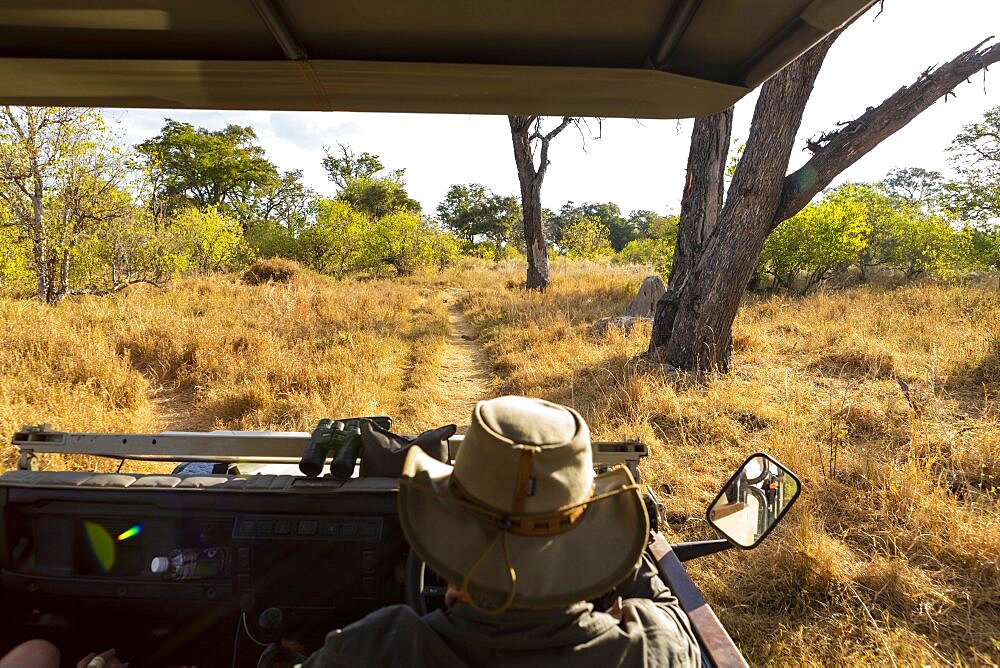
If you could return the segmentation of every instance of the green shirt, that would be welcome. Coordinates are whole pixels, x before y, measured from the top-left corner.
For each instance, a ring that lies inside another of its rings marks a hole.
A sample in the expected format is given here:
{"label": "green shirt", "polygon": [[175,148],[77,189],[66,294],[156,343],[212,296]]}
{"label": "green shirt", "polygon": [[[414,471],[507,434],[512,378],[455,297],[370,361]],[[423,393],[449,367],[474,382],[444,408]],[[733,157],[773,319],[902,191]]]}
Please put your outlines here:
{"label": "green shirt", "polygon": [[306,668],[341,666],[432,667],[449,668],[521,668],[565,666],[634,667],[701,666],[701,654],[686,616],[659,577],[651,561],[644,557],[633,576],[597,603],[603,608],[622,598],[620,613],[597,612],[591,603],[581,602],[560,610],[511,610],[496,616],[482,615],[463,603],[421,617],[404,605],[387,607],[328,635],[324,646],[305,663]]}

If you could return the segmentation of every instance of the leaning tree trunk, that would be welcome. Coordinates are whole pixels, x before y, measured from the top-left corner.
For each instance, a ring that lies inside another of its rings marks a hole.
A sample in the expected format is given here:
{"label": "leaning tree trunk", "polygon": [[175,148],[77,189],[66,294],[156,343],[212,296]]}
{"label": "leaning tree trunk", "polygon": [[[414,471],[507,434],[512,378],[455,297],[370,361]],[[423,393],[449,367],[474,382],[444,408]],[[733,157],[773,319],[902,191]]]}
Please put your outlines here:
{"label": "leaning tree trunk", "polygon": [[704,201],[716,181],[719,157],[712,141],[712,132],[720,132],[722,119],[704,119],[697,125],[694,140],[704,144],[701,150],[692,149],[676,253],[683,261],[676,280],[658,304],[649,353],[654,358],[689,371],[729,370],[732,324],[767,237],[779,223],[797,213],[836,176],[971,75],[1000,60],[1000,43],[981,49],[984,41],[937,69],[924,71],[914,83],[900,90],[855,120],[807,145],[814,156],[793,174],[785,175],[802,114],[823,60],[840,31],[830,35],[763,85],[757,104],[746,148],[734,174],[725,202],[714,224],[704,218],[711,210]]}
{"label": "leaning tree trunk", "polygon": [[783,178],[803,111],[825,55],[836,37],[831,35],[764,84],[759,97],[744,153],[736,169],[724,207],[721,193],[732,118],[730,110],[696,122],[689,162],[688,184],[684,192],[677,250],[684,264],[680,279],[661,300],[669,300],[654,321],[654,334],[649,351],[675,367],[694,371],[729,370],[732,323],[761,251],[780,198]]}

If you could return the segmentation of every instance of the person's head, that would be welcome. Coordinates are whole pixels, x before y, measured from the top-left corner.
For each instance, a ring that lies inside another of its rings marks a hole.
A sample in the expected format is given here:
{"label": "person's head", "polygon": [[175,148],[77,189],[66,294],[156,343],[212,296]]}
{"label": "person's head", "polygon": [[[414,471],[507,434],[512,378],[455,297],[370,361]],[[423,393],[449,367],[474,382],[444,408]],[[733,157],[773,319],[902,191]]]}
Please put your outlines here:
{"label": "person's head", "polygon": [[579,413],[567,407],[536,399],[507,396],[478,403],[473,411],[470,428],[451,468],[413,447],[404,466],[399,499],[401,523],[411,547],[428,566],[462,591],[464,601],[484,612],[500,612],[508,608],[553,608],[596,597],[610,590],[634,569],[648,540],[648,521],[638,488],[627,469],[620,468],[595,477],[589,429]]}

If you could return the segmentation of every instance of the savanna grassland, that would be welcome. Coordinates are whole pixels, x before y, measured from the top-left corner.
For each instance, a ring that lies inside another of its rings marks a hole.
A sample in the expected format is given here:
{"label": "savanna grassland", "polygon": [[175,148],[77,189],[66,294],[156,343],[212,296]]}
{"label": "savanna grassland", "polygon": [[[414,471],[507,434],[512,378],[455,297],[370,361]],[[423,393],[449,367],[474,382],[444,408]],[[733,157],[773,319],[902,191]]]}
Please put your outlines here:
{"label": "savanna grassland", "polygon": [[[753,665],[997,665],[1000,649],[1000,296],[994,287],[922,284],[823,291],[804,297],[749,297],[736,323],[733,373],[696,382],[636,361],[649,339],[649,326],[595,333],[594,320],[622,313],[647,271],[643,268],[558,261],[545,294],[522,291],[523,266],[467,262],[459,269],[396,281],[337,281],[299,270],[284,282],[243,283],[238,275],[178,280],[162,291],[140,285],[112,297],[72,299],[54,308],[16,297],[0,297],[0,437],[5,443],[21,424],[47,422],[66,430],[147,431],[165,429],[308,429],[322,416],[387,412],[403,431],[435,426],[441,420],[466,421],[473,395],[457,410],[448,374],[456,361],[456,316],[469,328],[489,377],[474,392],[529,394],[574,405],[586,416],[597,438],[640,437],[652,447],[641,473],[666,503],[671,540],[709,538],[703,509],[734,468],[751,452],[766,450],[795,471],[804,483],[802,498],[773,536],[754,552],[720,554],[690,563],[691,574]],[[118,464],[77,457],[62,462],[50,457],[45,466],[88,468]],[[14,449],[0,449],[0,469],[14,466]]]}

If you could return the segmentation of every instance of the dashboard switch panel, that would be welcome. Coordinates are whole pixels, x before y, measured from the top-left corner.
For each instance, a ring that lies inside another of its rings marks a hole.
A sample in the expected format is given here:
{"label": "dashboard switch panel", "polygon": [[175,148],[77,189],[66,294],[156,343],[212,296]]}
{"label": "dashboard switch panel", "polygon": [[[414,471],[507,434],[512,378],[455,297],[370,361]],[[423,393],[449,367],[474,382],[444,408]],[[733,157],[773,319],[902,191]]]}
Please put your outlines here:
{"label": "dashboard switch panel", "polygon": [[240,539],[282,539],[292,535],[298,540],[306,539],[360,542],[379,542],[383,536],[383,522],[382,518],[364,517],[317,517],[313,516],[290,519],[286,517],[258,515],[247,516],[243,515],[237,517],[234,523],[233,537]]}

